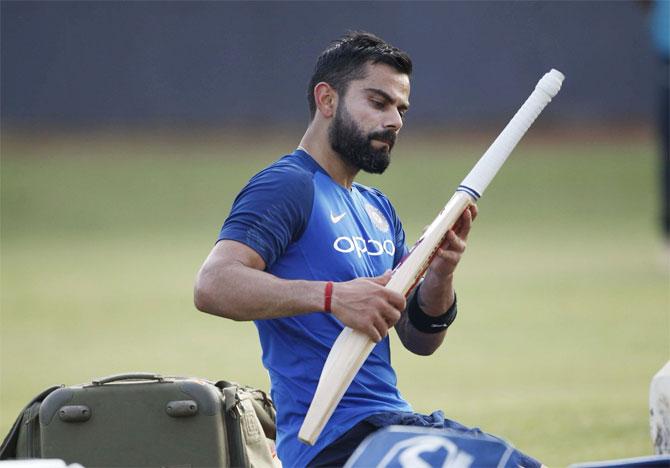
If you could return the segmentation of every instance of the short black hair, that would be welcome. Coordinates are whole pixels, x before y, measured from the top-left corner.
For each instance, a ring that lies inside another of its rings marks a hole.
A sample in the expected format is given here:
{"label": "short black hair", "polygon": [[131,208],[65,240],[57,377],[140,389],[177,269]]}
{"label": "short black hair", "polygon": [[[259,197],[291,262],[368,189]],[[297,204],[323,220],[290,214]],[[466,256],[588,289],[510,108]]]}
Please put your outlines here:
{"label": "short black hair", "polygon": [[326,82],[335,89],[341,97],[346,93],[349,83],[354,80],[364,78],[365,66],[369,63],[373,64],[382,63],[390,66],[401,73],[411,75],[412,69],[412,63],[408,54],[386,42],[372,33],[361,31],[353,31],[332,42],[328,48],[321,53],[317,60],[312,77],[309,82],[307,94],[311,119],[316,114],[316,105],[313,92],[316,85],[320,82]]}

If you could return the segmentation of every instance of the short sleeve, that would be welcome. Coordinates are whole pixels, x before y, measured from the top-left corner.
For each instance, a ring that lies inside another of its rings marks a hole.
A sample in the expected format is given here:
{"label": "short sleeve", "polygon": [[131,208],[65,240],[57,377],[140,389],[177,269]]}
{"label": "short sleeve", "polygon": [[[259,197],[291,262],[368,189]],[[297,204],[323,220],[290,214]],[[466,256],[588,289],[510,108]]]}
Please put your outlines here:
{"label": "short sleeve", "polygon": [[267,269],[283,254],[290,243],[300,238],[305,229],[311,213],[314,193],[311,173],[300,168],[275,164],[262,171],[252,178],[235,199],[230,213],[220,231],[217,241],[227,239],[241,242],[256,251],[263,258]]}

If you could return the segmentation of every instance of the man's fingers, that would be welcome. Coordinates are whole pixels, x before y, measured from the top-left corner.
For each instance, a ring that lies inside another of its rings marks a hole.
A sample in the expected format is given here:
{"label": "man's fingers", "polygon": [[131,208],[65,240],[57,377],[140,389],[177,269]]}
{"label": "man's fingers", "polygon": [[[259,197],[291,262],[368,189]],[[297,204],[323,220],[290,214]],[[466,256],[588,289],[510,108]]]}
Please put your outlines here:
{"label": "man's fingers", "polygon": [[388,335],[388,330],[400,319],[402,310],[404,310],[406,301],[403,295],[384,287],[392,277],[392,273],[389,269],[383,275],[369,278],[359,278],[345,283],[350,290],[349,295],[341,291],[344,302],[338,301],[332,303],[337,306],[334,310],[335,316],[346,325],[365,333],[372,341],[379,342]]}
{"label": "man's fingers", "polygon": [[383,286],[384,286],[390,281],[392,274],[391,270],[387,270],[384,274],[376,277],[368,278],[372,281]]}
{"label": "man's fingers", "polygon": [[404,296],[396,292],[390,290],[386,290],[387,294],[386,298],[389,304],[394,308],[401,311],[405,309],[406,303]]}
{"label": "man's fingers", "polygon": [[385,338],[387,334],[389,326],[383,318],[383,317],[379,315],[374,318],[373,324],[373,328],[377,333],[373,339],[374,340],[376,336],[378,339],[375,340],[375,342],[378,342]]}
{"label": "man's fingers", "polygon": [[460,259],[462,253],[450,250],[438,249],[437,256],[438,256],[449,263],[454,265],[458,263]]}
{"label": "man's fingers", "polygon": [[366,328],[365,332],[371,340],[375,342],[375,343],[379,343],[382,339],[382,338],[379,332],[376,327],[372,324],[371,324]]}
{"label": "man's fingers", "polygon": [[459,219],[459,221],[453,230],[457,233],[460,238],[465,240],[469,234],[473,220],[471,212],[468,207],[463,213]]}
{"label": "man's fingers", "polygon": [[405,310],[403,309],[399,309],[393,306],[389,305],[382,311],[384,320],[389,328],[395,325],[400,318],[401,314],[400,310]]}
{"label": "man's fingers", "polygon": [[471,204],[470,206],[469,204],[468,210],[470,211],[473,222],[475,220],[478,214],[478,206],[475,204]]}
{"label": "man's fingers", "polygon": [[449,231],[447,235],[448,249],[444,250],[449,250],[461,253],[465,251],[467,244],[464,238],[460,237],[453,231]]}
{"label": "man's fingers", "polygon": [[448,251],[455,251],[460,253],[464,252],[467,244],[464,239],[460,238],[453,230],[449,230],[442,245],[440,247],[441,250]]}

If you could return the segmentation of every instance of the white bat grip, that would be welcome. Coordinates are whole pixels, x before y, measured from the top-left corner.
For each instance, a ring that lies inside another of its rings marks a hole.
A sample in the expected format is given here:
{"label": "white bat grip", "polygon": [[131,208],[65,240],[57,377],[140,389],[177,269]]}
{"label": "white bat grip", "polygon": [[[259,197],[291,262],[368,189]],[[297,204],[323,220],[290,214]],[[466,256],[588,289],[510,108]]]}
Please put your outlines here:
{"label": "white bat grip", "polygon": [[553,69],[540,79],[535,89],[496,139],[461,183],[458,189],[468,193],[476,199],[480,198],[492,180],[520,140],[542,111],[560,89],[564,76],[561,72]]}

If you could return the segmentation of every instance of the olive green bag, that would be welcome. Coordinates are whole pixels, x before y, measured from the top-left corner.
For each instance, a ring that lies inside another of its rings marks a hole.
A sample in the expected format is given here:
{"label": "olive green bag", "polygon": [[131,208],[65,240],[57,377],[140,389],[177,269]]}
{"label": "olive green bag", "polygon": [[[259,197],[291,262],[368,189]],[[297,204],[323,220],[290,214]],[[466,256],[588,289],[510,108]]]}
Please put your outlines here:
{"label": "olive green bag", "polygon": [[168,377],[146,373],[133,373],[106,377],[83,385],[51,387],[34,398],[21,413],[0,448],[0,459],[25,458],[56,458],[90,467],[101,466],[136,466],[193,467],[200,466],[263,467],[280,465],[274,450],[275,428],[275,409],[269,397],[260,390],[225,381],[213,382],[196,378]]}

